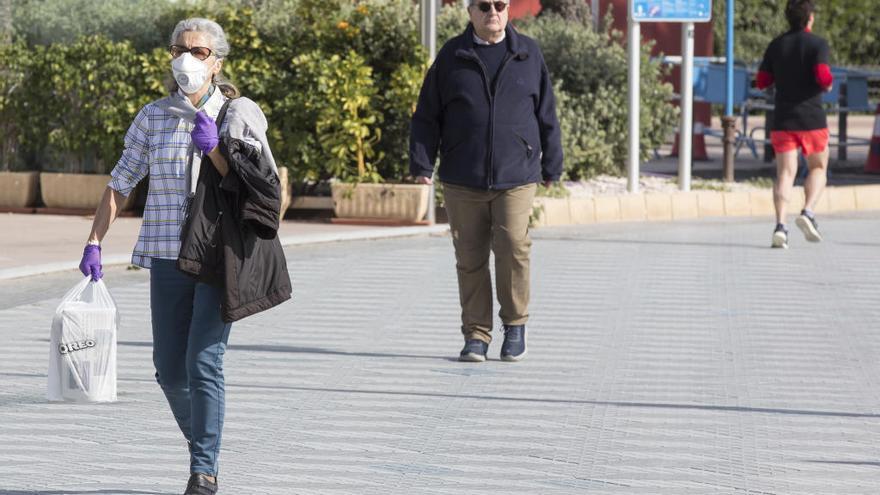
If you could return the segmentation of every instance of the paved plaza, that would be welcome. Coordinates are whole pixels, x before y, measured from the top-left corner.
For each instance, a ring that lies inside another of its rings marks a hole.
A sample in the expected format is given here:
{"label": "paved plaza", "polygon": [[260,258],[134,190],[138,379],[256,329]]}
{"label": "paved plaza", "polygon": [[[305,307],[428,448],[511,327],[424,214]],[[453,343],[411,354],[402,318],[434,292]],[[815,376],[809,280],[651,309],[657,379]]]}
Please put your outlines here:
{"label": "paved plaza", "polygon": [[[490,346],[490,362],[475,364],[454,361],[461,344],[453,251],[448,235],[287,247],[295,298],[276,309],[234,324],[225,363],[228,406],[219,480],[222,494],[655,494],[876,494],[880,488],[880,220],[876,213],[820,217],[827,242],[810,246],[794,231],[789,251],[768,249],[773,223],[768,219],[727,219],[680,223],[618,224],[542,229],[533,232],[533,291],[529,357],[521,363],[499,362],[500,339]],[[54,309],[63,293],[80,278],[72,271],[0,282],[0,495],[123,494],[180,494],[188,476],[187,450],[152,373],[147,271],[109,268],[106,278],[123,317],[119,336],[119,402],[105,405],[49,404],[45,399],[49,330]]]}

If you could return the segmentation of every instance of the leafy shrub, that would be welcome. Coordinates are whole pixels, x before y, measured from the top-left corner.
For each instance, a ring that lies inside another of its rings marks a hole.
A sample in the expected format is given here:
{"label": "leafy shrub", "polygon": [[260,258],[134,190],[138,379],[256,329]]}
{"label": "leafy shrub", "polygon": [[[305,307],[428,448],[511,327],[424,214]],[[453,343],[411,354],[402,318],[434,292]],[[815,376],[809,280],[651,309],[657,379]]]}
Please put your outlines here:
{"label": "leafy shrub", "polygon": [[[580,21],[571,21],[554,14],[518,23],[521,32],[538,40],[554,83],[558,114],[562,133],[566,172],[574,179],[602,173],[622,174],[628,153],[627,58],[619,33],[608,31],[598,33]],[[663,68],[658,62],[649,60],[650,46],[646,45],[642,47],[641,86],[641,159],[649,159],[651,151],[666,141],[676,122],[678,111],[670,102],[673,92],[671,85],[662,82]]]}
{"label": "leafy shrub", "polygon": [[[16,138],[18,159],[42,169],[106,173],[115,163],[122,148],[123,137],[135,114],[143,104],[162,95],[163,91],[152,89],[145,75],[145,56],[137,53],[129,43],[112,41],[102,36],[83,37],[71,44],[38,45],[27,50],[22,43],[4,47],[3,66],[16,82],[8,105],[0,105],[0,125]],[[164,56],[167,65],[167,51]]]}
{"label": "leafy shrub", "polygon": [[437,18],[437,44],[438,48],[454,37],[462,34],[469,22],[469,17],[466,9],[458,3],[444,5],[441,9]]}
{"label": "leafy shrub", "polygon": [[157,46],[164,46],[169,32],[159,23],[165,13],[176,8],[174,0],[152,0],[148,1],[126,0],[103,0],[99,2],[92,0],[13,0],[12,23],[16,34],[24,39],[31,45],[49,45],[55,43],[72,43],[82,36],[99,35],[118,41],[128,40],[137,50],[145,51]]}
{"label": "leafy shrub", "polygon": [[311,101],[318,103],[315,131],[322,150],[327,157],[327,168],[331,176],[346,180],[374,182],[380,180],[372,160],[376,155],[374,147],[382,135],[377,125],[379,117],[371,106],[371,101],[377,94],[372,78],[372,70],[358,53],[351,50],[343,58],[336,53],[328,58],[321,52],[314,52],[294,58],[294,66],[312,69],[313,80],[317,82],[317,97]]}
{"label": "leafy shrub", "polygon": [[[417,41],[417,7],[408,0],[206,0],[195,2],[158,1],[163,7],[135,9],[131,16],[143,25],[130,27],[134,43],[112,40],[126,35],[108,28],[114,9],[130,0],[110,0],[107,13],[96,15],[95,23],[77,25],[80,31],[59,27],[59,39],[98,30],[103,34],[77,37],[75,42],[39,45],[36,30],[29,35],[30,49],[21,43],[0,47],[0,129],[9,143],[18,142],[17,151],[0,141],[0,153],[17,154],[31,164],[46,163],[54,168],[71,162],[78,170],[107,171],[117,159],[125,131],[140,106],[165,94],[171,71],[166,39],[177,20],[192,16],[212,17],[226,29],[232,49],[223,69],[244,94],[259,102],[270,122],[269,139],[280,165],[289,167],[296,181],[321,181],[335,177],[352,180],[402,179],[407,173],[409,126],[426,67],[426,53]],[[568,174],[573,177],[621,170],[626,154],[626,73],[625,54],[618,38],[612,33],[594,33],[582,20],[566,20],[552,13],[516,22],[519,29],[541,42],[556,87]],[[672,88],[660,82],[661,68],[643,58],[643,148],[645,155],[666,138],[676,116],[669,102]],[[467,11],[458,4],[441,8],[438,26],[440,44],[462,32],[468,21]],[[76,8],[82,0],[26,0],[16,6],[18,27],[22,25],[21,13],[42,3]],[[43,24],[51,27],[62,21],[50,18]],[[150,42],[136,33],[150,31]],[[90,11],[84,6],[72,19]],[[7,99],[13,86],[17,97]],[[52,158],[45,150],[56,150]]]}
{"label": "leafy shrub", "polygon": [[590,8],[585,0],[541,0],[542,10],[539,15],[540,16],[551,14],[555,14],[567,20],[581,23],[588,26],[591,21],[591,17]]}
{"label": "leafy shrub", "polygon": [[[840,65],[880,66],[880,34],[876,28],[880,23],[880,11],[875,0],[817,1],[816,21],[813,32],[829,40],[832,63]],[[736,0],[734,26],[735,32],[735,55],[738,60],[754,63],[760,62],[765,49],[771,40],[789,29],[784,16],[785,1],[761,0]],[[726,26],[726,0],[716,0],[713,6],[715,54],[725,54]]]}
{"label": "leafy shrub", "polygon": [[[407,174],[409,125],[412,109],[416,102],[425,67],[425,53],[418,40],[416,27],[417,9],[409,0],[365,0],[355,5],[344,0],[319,1],[315,0],[288,1],[294,10],[284,15],[297,21],[297,25],[281,31],[266,28],[266,43],[277,51],[272,58],[276,72],[273,79],[283,86],[270,91],[276,98],[266,102],[274,107],[270,120],[279,132],[274,134],[281,156],[291,157],[294,162],[293,175],[299,179],[322,180],[334,175],[326,166],[336,160],[318,140],[315,135],[322,105],[313,100],[322,90],[314,77],[304,75],[302,63],[294,63],[297,58],[308,52],[314,61],[321,57],[329,59],[335,54],[357,53],[369,69],[374,90],[364,110],[376,117],[372,124],[370,145],[374,153],[375,173],[385,179],[400,180]],[[255,23],[273,24],[265,15],[257,13]]]}
{"label": "leafy shrub", "polygon": [[37,68],[43,71],[45,80],[50,81],[54,90],[52,101],[55,119],[48,137],[48,143],[53,149],[65,151],[75,170],[107,173],[118,159],[124,134],[145,98],[137,53],[128,42],[113,42],[102,36],[84,37],[69,45],[54,45],[43,65]]}
{"label": "leafy shrub", "polygon": [[426,60],[416,64],[401,64],[392,75],[386,91],[380,96],[383,101],[383,136],[381,149],[386,159],[379,166],[378,171],[382,177],[402,178],[408,175],[410,124],[417,102],[423,79],[427,69]]}
{"label": "leafy shrub", "polygon": [[16,42],[7,44],[0,44],[0,170],[16,169],[19,165],[19,143],[22,139],[22,131],[19,120],[24,84],[24,69],[22,65],[25,61],[26,48],[23,42]]}
{"label": "leafy shrub", "polygon": [[[778,2],[762,0],[739,0],[735,6],[735,17],[734,21],[735,39],[734,53],[736,59],[756,63],[760,61],[767,46],[772,39],[788,30],[788,26],[783,13],[786,2]],[[722,57],[725,53],[726,31],[726,0],[715,1],[713,7],[714,52]]]}

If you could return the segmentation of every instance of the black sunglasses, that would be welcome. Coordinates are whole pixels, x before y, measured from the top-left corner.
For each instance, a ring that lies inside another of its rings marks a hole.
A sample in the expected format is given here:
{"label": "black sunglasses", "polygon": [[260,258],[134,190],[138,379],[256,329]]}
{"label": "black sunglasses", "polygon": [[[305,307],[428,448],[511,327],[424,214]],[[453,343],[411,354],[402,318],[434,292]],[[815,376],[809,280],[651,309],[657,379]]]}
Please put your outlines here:
{"label": "black sunglasses", "polygon": [[503,1],[497,1],[493,2],[479,2],[477,5],[481,12],[488,13],[493,5],[495,11],[500,13],[504,11],[507,6],[507,3]]}
{"label": "black sunglasses", "polygon": [[181,45],[171,45],[169,49],[173,58],[177,58],[183,54],[189,52],[196,58],[203,61],[212,55],[212,49],[205,47],[200,47],[196,46],[191,48]]}

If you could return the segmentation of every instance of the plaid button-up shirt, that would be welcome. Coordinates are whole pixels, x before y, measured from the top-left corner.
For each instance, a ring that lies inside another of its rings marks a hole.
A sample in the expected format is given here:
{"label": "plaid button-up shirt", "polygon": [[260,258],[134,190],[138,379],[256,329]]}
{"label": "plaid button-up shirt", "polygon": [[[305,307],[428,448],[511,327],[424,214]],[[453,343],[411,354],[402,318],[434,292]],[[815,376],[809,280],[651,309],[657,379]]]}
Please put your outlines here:
{"label": "plaid button-up shirt", "polygon": [[[182,210],[188,193],[186,180],[188,153],[190,149],[193,124],[167,112],[153,102],[143,107],[134,119],[124,139],[124,148],[121,158],[111,173],[110,187],[127,197],[144,177],[149,176],[149,190],[143,216],[143,222],[132,257],[132,263],[145,268],[150,268],[152,258],[178,259],[180,247],[180,227],[185,214]],[[215,90],[202,108],[215,120],[226,97],[219,90]]]}

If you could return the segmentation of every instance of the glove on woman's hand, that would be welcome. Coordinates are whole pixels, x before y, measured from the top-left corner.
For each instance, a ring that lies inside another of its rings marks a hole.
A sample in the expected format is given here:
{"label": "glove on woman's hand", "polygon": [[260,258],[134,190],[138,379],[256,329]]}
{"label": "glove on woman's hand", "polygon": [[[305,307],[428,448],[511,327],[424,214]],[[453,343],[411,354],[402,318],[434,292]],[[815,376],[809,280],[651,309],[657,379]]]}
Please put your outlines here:
{"label": "glove on woman's hand", "polygon": [[194,122],[195,126],[191,133],[192,140],[196,147],[200,149],[206,155],[219,145],[218,129],[214,120],[203,111],[201,111],[196,114]]}
{"label": "glove on woman's hand", "polygon": [[84,275],[87,276],[91,275],[93,281],[97,281],[103,277],[101,259],[101,250],[100,246],[92,244],[87,244],[84,250],[82,259],[79,268]]}

